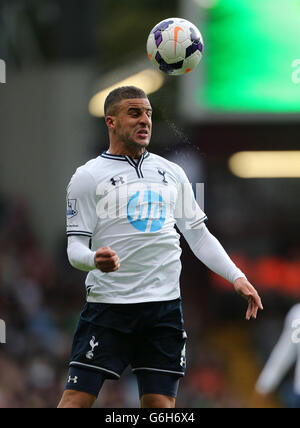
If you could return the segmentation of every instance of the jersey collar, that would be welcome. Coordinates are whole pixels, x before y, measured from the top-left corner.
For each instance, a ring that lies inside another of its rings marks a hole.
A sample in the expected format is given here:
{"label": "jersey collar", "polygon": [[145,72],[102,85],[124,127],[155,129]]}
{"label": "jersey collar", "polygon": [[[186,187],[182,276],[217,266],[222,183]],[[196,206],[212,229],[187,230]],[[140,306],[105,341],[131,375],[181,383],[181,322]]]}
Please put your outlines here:
{"label": "jersey collar", "polygon": [[150,153],[146,150],[140,157],[138,160],[134,160],[132,157],[128,156],[124,156],[116,155],[108,153],[108,151],[104,151],[100,156],[104,158],[115,160],[123,161],[127,161],[131,164],[138,164],[143,160],[150,156]]}
{"label": "jersey collar", "polygon": [[101,154],[101,157],[108,159],[122,161],[128,162],[133,168],[135,168],[137,175],[140,178],[144,178],[143,173],[141,168],[142,166],[143,161],[151,155],[148,151],[143,152],[139,159],[135,160],[132,157],[128,156],[123,156],[115,155],[108,153],[106,151]]}

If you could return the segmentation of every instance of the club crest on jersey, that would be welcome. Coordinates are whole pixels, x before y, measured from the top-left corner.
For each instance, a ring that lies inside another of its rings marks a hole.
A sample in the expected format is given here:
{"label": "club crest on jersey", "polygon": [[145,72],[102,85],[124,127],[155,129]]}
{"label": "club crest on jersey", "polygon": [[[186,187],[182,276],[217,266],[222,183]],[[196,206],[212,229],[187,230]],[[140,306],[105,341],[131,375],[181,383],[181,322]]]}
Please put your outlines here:
{"label": "club crest on jersey", "polygon": [[166,175],[166,171],[162,170],[163,169],[158,168],[158,172],[161,176],[162,174],[163,180],[163,182],[166,184],[168,184],[168,182],[165,176]]}
{"label": "club crest on jersey", "polygon": [[92,336],[92,338],[89,344],[90,344],[90,345],[92,349],[87,352],[86,357],[86,358],[90,360],[94,358],[94,348],[99,346],[99,344],[97,341],[95,344],[95,336]]}
{"label": "club crest on jersey", "polygon": [[69,219],[76,216],[78,213],[77,208],[76,210],[77,200],[75,199],[68,199],[67,202],[67,210],[66,214],[68,219]]}
{"label": "club crest on jersey", "polygon": [[114,176],[116,177],[112,177],[110,180],[111,183],[115,186],[120,184],[124,184],[125,182],[124,178],[121,176]]}

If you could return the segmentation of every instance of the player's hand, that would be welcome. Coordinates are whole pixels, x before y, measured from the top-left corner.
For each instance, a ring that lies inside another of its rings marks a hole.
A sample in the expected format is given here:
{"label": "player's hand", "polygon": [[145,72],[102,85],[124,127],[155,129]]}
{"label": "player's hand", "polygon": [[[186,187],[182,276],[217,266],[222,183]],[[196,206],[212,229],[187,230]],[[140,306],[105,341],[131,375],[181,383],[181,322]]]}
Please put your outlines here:
{"label": "player's hand", "polygon": [[243,278],[238,278],[234,283],[234,287],[237,293],[239,294],[246,299],[247,299],[248,303],[248,308],[246,314],[246,320],[250,320],[252,316],[255,320],[257,316],[258,309],[263,310],[263,308],[261,300],[256,290],[247,279],[242,277]]}
{"label": "player's hand", "polygon": [[119,269],[120,265],[120,261],[115,251],[114,251],[109,247],[108,246],[98,249],[95,255],[95,264],[96,268],[97,268],[103,272],[107,273],[109,272],[113,272]]}

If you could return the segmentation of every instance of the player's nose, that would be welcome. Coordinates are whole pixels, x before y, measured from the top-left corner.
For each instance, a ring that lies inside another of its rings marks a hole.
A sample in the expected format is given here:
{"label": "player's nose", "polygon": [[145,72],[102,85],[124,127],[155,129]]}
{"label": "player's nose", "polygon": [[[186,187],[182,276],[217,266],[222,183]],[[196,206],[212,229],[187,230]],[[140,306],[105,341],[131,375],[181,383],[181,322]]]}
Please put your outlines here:
{"label": "player's nose", "polygon": [[140,118],[140,124],[145,124],[150,127],[151,125],[151,118],[145,113],[141,115]]}

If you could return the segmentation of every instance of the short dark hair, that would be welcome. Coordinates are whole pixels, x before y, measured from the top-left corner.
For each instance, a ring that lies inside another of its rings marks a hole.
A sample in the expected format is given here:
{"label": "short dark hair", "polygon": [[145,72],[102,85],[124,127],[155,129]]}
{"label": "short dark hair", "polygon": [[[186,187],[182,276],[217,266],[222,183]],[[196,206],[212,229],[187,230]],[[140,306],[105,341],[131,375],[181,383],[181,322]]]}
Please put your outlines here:
{"label": "short dark hair", "polygon": [[143,98],[147,98],[147,96],[145,92],[141,89],[134,86],[122,86],[124,87],[119,87],[111,91],[108,95],[105,101],[104,106],[104,110],[105,116],[108,114],[112,114],[112,115],[116,113],[116,108],[120,102],[124,99]]}

